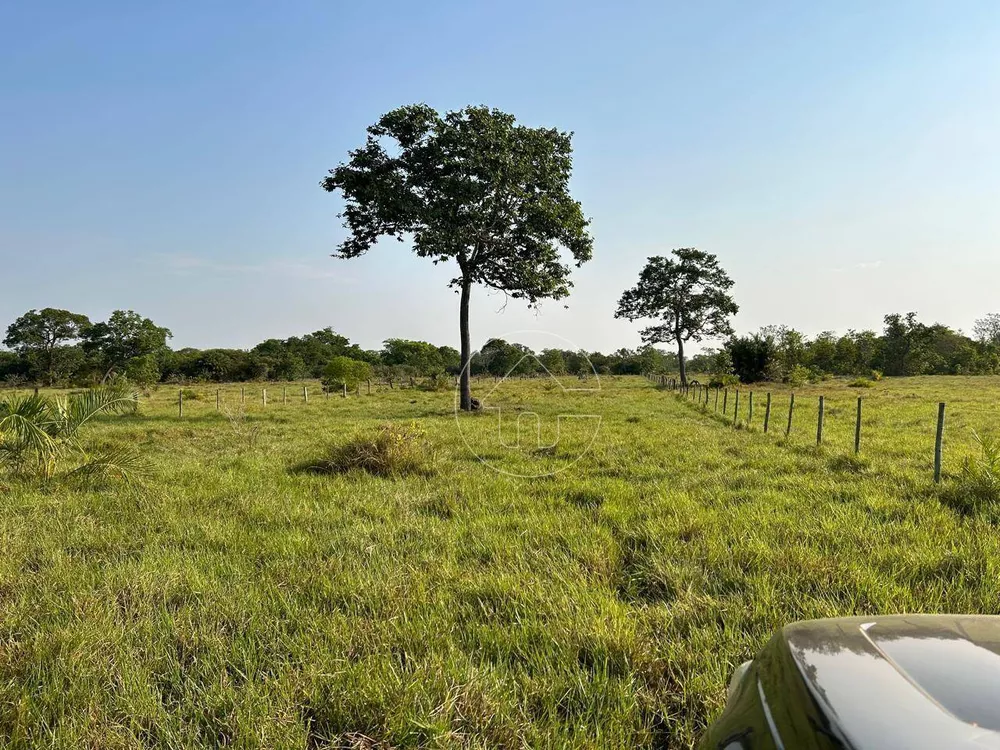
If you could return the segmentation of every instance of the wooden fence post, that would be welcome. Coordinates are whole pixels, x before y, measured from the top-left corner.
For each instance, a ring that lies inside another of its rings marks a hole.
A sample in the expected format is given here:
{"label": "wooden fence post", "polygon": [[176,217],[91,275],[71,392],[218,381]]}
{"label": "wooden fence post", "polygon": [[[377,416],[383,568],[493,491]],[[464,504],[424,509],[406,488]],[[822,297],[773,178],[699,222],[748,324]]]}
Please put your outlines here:
{"label": "wooden fence post", "polygon": [[824,396],[819,396],[818,409],[817,432],[817,445],[822,444],[824,416]]}
{"label": "wooden fence post", "polygon": [[854,444],[854,453],[859,455],[860,451],[861,433],[862,411],[862,399],[859,395],[857,399],[856,414],[855,437]]}
{"label": "wooden fence post", "polygon": [[794,393],[793,391],[790,395],[789,407],[786,431],[786,436],[787,438],[790,434],[792,427],[793,418],[794,402],[795,400]]}
{"label": "wooden fence post", "polygon": [[178,395],[178,416],[183,418],[183,390],[179,390]]}
{"label": "wooden fence post", "polygon": [[241,385],[241,403],[245,404],[246,399],[245,398],[245,387]]}
{"label": "wooden fence post", "polygon": [[728,388],[724,389],[723,404],[723,414],[725,415],[727,412],[728,392]]}
{"label": "wooden fence post", "polygon": [[371,380],[367,378],[367,395],[371,395]]}
{"label": "wooden fence post", "polygon": [[945,414],[945,403],[941,402],[938,406],[938,414],[936,432],[934,458],[934,482],[939,484],[941,480],[942,464],[943,434]]}
{"label": "wooden fence post", "polygon": [[304,403],[308,403],[308,391],[307,386],[303,386],[303,397]]}
{"label": "wooden fence post", "polygon": [[765,414],[764,419],[763,430],[765,434],[768,432],[769,427],[769,423],[771,411],[771,394],[769,391],[766,395],[766,399]]}
{"label": "wooden fence post", "polygon": [[347,397],[347,386],[345,381],[342,385],[342,397],[345,398]]}
{"label": "wooden fence post", "polygon": [[752,389],[749,393],[748,416],[748,421],[747,419],[748,424],[752,424],[753,412],[753,392]]}
{"label": "wooden fence post", "polygon": [[283,404],[287,404],[287,386],[283,386],[283,392],[282,396],[283,400]]}
{"label": "wooden fence post", "polygon": [[266,387],[262,389],[262,406],[266,408],[267,404],[267,391]]}
{"label": "wooden fence post", "polygon": [[221,408],[221,390],[217,388],[216,399],[216,406],[218,412]]}
{"label": "wooden fence post", "polygon": [[733,424],[735,427],[738,423],[739,399],[740,391],[736,388],[734,405]]}
{"label": "wooden fence post", "polygon": [[714,407],[714,411],[718,413],[718,402],[719,392],[720,388],[717,387],[715,390]]}

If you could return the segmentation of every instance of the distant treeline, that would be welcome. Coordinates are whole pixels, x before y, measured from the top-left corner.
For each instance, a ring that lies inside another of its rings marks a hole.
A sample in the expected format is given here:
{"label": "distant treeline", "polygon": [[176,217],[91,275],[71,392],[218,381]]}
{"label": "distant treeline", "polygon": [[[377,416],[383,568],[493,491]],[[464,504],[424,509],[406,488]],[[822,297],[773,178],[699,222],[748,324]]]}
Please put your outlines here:
{"label": "distant treeline", "polygon": [[[132,311],[115,311],[107,321],[92,323],[85,315],[50,308],[26,312],[8,327],[3,343],[9,350],[0,350],[0,385],[83,386],[121,377],[138,384],[202,382],[285,381],[322,377],[331,358],[344,356],[371,364],[377,377],[389,381],[460,373],[460,354],[455,348],[396,338],[386,339],[381,350],[365,350],[331,328],[285,339],[268,339],[250,349],[170,349],[171,331]],[[536,354],[522,345],[493,338],[474,354],[469,368],[474,375],[533,374],[547,370],[559,374],[634,374],[669,370],[676,365],[676,357],[649,347],[636,351],[624,349],[609,355],[549,349]]]}
{"label": "distant treeline", "polygon": [[[331,358],[340,356],[370,363],[378,377],[390,381],[407,378],[458,374],[461,354],[452,347],[402,339],[386,339],[381,350],[365,350],[330,328],[286,339],[268,339],[250,349],[169,349],[170,331],[132,311],[116,311],[105,321],[93,323],[85,315],[51,308],[26,312],[7,328],[0,356],[0,385],[87,385],[122,377],[141,385],[194,382],[285,381],[321,377]],[[1000,373],[1000,314],[977,320],[974,339],[940,324],[924,325],[911,313],[886,315],[884,332],[852,331],[840,336],[828,331],[810,339],[791,328],[773,325],[751,335],[733,337],[721,347],[690,358],[690,371],[743,381],[816,379],[828,374],[869,376],[874,372],[892,375]],[[473,375],[539,374],[620,375],[674,372],[677,366],[677,355],[649,346],[634,350],[623,348],[610,354],[554,349],[533,352],[522,344],[493,338],[474,353],[469,367]]]}
{"label": "distant treeline", "polygon": [[796,330],[783,326],[769,326],[752,335],[730,338],[720,351],[704,355],[691,369],[723,376],[730,373],[742,382],[814,380],[825,375],[866,376],[902,376],[948,374],[1000,374],[1000,314],[991,314],[975,322],[974,339],[939,323],[924,324],[912,313],[885,315],[882,334],[870,330],[852,331],[840,336],[832,332],[824,332],[809,340]]}

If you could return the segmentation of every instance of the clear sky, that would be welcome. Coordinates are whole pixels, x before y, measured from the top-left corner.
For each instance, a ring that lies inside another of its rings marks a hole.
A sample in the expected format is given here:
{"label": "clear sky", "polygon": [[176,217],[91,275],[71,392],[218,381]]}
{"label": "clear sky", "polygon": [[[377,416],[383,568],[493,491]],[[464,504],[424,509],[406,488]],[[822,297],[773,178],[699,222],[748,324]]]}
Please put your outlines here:
{"label": "clear sky", "polygon": [[72,0],[11,1],[0,6],[0,329],[28,308],[63,307],[100,319],[116,308],[131,308],[174,330],[173,346],[250,346],[265,338],[295,335],[330,326],[370,349],[391,335],[457,346],[458,298],[444,287],[453,270],[434,266],[393,242],[351,262],[327,257],[344,234],[336,215],[341,203],[317,185],[326,172],[363,140],[365,127],[394,106],[423,101],[441,110],[482,103],[511,112],[525,123],[575,131],[574,193],[593,222],[594,260],[577,272],[568,310],[552,302],[533,312],[476,289],[472,309],[473,344],[518,328],[545,329],[593,351],[638,345],[637,326],[612,319],[617,298],[635,279],[647,256],[690,245],[715,253],[736,281],[738,331],[784,322],[811,334],[827,329],[880,328],[884,313],[917,310],[921,318],[969,330],[975,318],[1000,307],[1000,2],[558,2],[428,2]]}

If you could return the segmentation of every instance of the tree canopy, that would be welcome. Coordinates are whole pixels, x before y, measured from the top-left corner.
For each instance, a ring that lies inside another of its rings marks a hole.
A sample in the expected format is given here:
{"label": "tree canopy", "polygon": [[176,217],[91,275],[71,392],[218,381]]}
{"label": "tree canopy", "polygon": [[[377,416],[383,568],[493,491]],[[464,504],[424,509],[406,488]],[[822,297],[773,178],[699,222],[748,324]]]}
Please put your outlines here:
{"label": "tree canopy", "polygon": [[365,145],[350,152],[348,161],[331,170],[321,184],[325,190],[342,192],[346,206],[341,215],[350,234],[333,255],[350,259],[366,253],[382,236],[411,241],[414,253],[438,263],[453,260],[458,268],[449,285],[460,289],[461,403],[463,409],[472,408],[469,375],[471,352],[469,328],[469,301],[471,285],[480,284],[534,304],[545,298],[558,299],[569,295],[571,267],[564,262],[560,251],[567,250],[577,267],[592,257],[592,242],[581,206],[568,192],[572,165],[571,133],[519,125],[512,115],[480,105],[441,115],[424,103],[395,108],[369,127]]}
{"label": "tree canopy", "polygon": [[65,364],[67,357],[66,352],[60,352],[60,346],[80,339],[91,325],[88,316],[64,310],[52,308],[45,308],[41,310],[30,310],[18,318],[9,326],[3,344],[34,361],[47,384],[52,384],[56,379],[60,361]]}
{"label": "tree canopy", "polygon": [[87,329],[84,338],[84,350],[99,354],[108,373],[124,368],[133,359],[160,352],[166,348],[166,341],[173,336],[169,329],[157,326],[151,319],[143,317],[134,311],[115,310],[107,321],[94,324]]}
{"label": "tree canopy", "polygon": [[716,256],[693,248],[682,248],[672,251],[673,258],[658,256],[650,257],[641,272],[638,284],[624,292],[619,301],[615,317],[631,320],[648,319],[661,321],[640,331],[643,343],[654,344],[669,341],[677,343],[681,383],[687,383],[684,350],[684,342],[732,335],[729,317],[737,313],[739,308],[728,292],[734,283],[718,263]]}

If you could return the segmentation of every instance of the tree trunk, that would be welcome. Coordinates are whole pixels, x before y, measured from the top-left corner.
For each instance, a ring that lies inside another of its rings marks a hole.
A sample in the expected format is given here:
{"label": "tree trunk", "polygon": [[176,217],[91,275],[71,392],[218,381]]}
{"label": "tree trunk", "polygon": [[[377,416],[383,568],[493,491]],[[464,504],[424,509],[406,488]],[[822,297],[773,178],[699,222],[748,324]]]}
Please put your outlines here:
{"label": "tree trunk", "polygon": [[472,403],[470,373],[471,349],[469,323],[469,304],[471,288],[471,280],[463,279],[461,292],[460,315],[461,359],[460,384],[460,408],[464,411],[472,411]]}
{"label": "tree trunk", "polygon": [[679,375],[681,386],[687,386],[686,365],[684,352],[683,339],[678,335],[676,339],[678,346]]}
{"label": "tree trunk", "polygon": [[46,350],[46,359],[47,363],[46,370],[46,385],[51,387],[54,383],[55,379],[54,366],[54,345]]}

